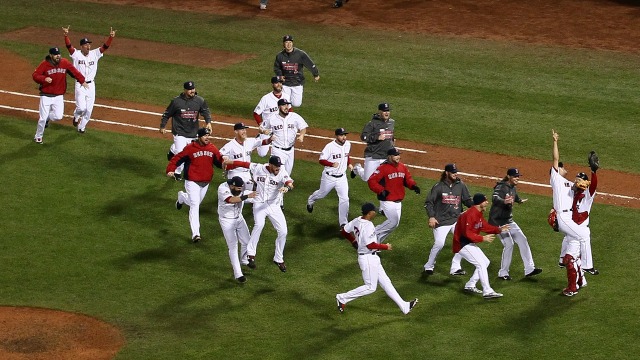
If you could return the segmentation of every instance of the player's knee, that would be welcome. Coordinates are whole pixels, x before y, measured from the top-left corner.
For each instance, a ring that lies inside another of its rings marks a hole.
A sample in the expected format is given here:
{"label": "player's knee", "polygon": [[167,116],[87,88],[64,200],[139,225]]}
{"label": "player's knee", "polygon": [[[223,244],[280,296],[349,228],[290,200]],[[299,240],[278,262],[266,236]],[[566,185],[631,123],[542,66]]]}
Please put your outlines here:
{"label": "player's knee", "polygon": [[568,254],[566,254],[563,258],[563,264],[566,266],[573,265],[571,264],[575,263],[575,259],[572,255]]}

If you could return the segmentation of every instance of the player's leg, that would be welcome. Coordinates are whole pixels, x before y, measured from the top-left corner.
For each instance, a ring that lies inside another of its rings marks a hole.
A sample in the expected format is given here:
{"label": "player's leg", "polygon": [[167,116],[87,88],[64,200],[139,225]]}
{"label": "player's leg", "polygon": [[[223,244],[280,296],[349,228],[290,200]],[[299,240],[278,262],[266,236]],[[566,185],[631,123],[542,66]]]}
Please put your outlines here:
{"label": "player's leg", "polygon": [[292,106],[296,108],[301,106],[302,105],[303,93],[303,85],[299,85],[297,86],[290,87],[290,101]]}
{"label": "player's leg", "polygon": [[74,87],[74,92],[75,108],[73,114],[73,123],[74,127],[78,126],[81,120],[83,113],[84,92],[83,89],[84,89],[80,83],[76,81]]}
{"label": "player's leg", "polygon": [[368,157],[366,158],[365,159],[364,168],[364,172],[362,178],[364,181],[368,181],[368,180],[373,173],[378,167],[381,164],[386,160],[384,159],[375,159]]}
{"label": "player's leg", "polygon": [[275,243],[275,252],[273,260],[278,263],[283,263],[284,261],[283,253],[286,244],[286,240],[288,232],[287,223],[284,215],[280,207],[275,205],[271,205],[267,214],[277,233],[277,237]]}
{"label": "player's leg", "polygon": [[402,204],[391,201],[380,201],[380,211],[385,213],[386,220],[380,224],[375,228],[376,235],[379,243],[383,243],[390,234],[394,230],[398,227],[401,216]]}
{"label": "player's leg", "polygon": [[330,191],[332,190],[335,185],[335,181],[332,177],[328,175],[323,171],[321,176],[321,180],[319,189],[315,191],[309,196],[307,201],[307,205],[314,206],[315,202],[327,196]]}
{"label": "player's leg", "polygon": [[509,231],[498,235],[504,247],[503,248],[501,260],[501,266],[498,273],[498,277],[502,278],[509,277],[509,271],[512,260],[512,256],[514,244],[514,240]]}
{"label": "player's leg", "polygon": [[[464,275],[466,274],[462,268],[461,265],[462,256],[458,253],[455,253],[453,257],[452,256],[452,260],[450,268],[450,274],[453,275]],[[448,233],[452,234],[453,236],[455,229],[455,227],[456,223],[455,223],[449,227],[449,229]],[[445,237],[446,239],[446,234]]]}
{"label": "player's leg", "polygon": [[[199,210],[200,204],[206,193],[206,191],[196,182],[186,180],[185,183],[185,188],[188,195],[189,215],[189,220],[192,232],[192,238],[195,238],[196,236],[200,236],[200,229]],[[204,187],[204,188],[208,188],[208,184]]]}
{"label": "player's leg", "polygon": [[447,235],[455,225],[444,225],[435,228],[432,230],[434,238],[434,243],[431,249],[428,261],[424,266],[424,270],[433,271],[436,263],[437,256],[444,246]]}
{"label": "player's leg", "polygon": [[390,279],[386,273],[382,265],[378,260],[377,270],[378,272],[378,282],[380,286],[390,298],[394,301],[404,314],[406,314],[410,311],[410,307],[409,302],[405,301],[399,294],[393,285]]}
{"label": "player's leg", "polygon": [[246,265],[248,264],[248,245],[250,241],[250,237],[251,235],[248,226],[244,217],[240,216],[240,218],[236,220],[236,234],[238,241],[240,244],[240,254],[239,258],[241,264]]}
{"label": "player's leg", "polygon": [[37,125],[36,132],[34,136],[34,141],[35,141],[41,144],[46,124],[48,120],[51,109],[52,98],[45,96],[40,96],[39,109],[39,119]]}
{"label": "player's leg", "polygon": [[349,199],[348,192],[349,188],[348,183],[346,176],[343,176],[335,181],[335,186],[336,192],[338,196],[338,221],[341,226],[348,223],[349,203]]}
{"label": "player's leg", "polygon": [[78,126],[78,131],[83,132],[85,131],[87,125],[90,120],[95,101],[95,85],[93,82],[89,84],[89,89],[85,89],[86,96],[85,97],[85,110],[82,116],[80,124]]}
{"label": "player's leg", "polygon": [[594,265],[593,261],[591,243],[590,228],[586,226],[580,226],[582,231],[581,240],[580,245],[581,243],[580,256],[583,269],[594,269]]}
{"label": "player's leg", "polygon": [[563,295],[571,296],[575,294],[578,290],[577,286],[578,278],[578,274],[581,270],[577,262],[580,256],[580,241],[577,239],[568,237],[566,252],[563,258],[563,263],[567,271],[567,287],[563,291]]}
{"label": "player's leg", "polygon": [[[476,267],[472,279],[477,276],[480,282],[482,287],[483,295],[486,295],[495,292],[491,287],[489,282],[489,278],[487,269],[490,263],[489,259],[485,255],[480,248],[473,244],[468,244],[461,249],[460,253],[463,258]],[[470,285],[471,279],[470,281],[466,286]]]}
{"label": "player's leg", "polygon": [[254,225],[251,232],[250,240],[247,246],[247,256],[255,256],[257,251],[257,247],[260,237],[262,231],[264,227],[267,213],[268,204],[264,203],[254,203],[253,207]]}
{"label": "player's leg", "polygon": [[240,265],[238,254],[238,239],[236,235],[236,219],[225,219],[219,218],[219,222],[228,248],[228,253],[234,276],[236,279],[243,276]]}
{"label": "player's leg", "polygon": [[517,223],[511,221],[509,234],[510,233],[513,240],[518,246],[521,258],[523,262],[524,272],[525,275],[532,273],[535,269],[535,265],[533,259],[532,253],[527,238],[520,228]]}
{"label": "player's leg", "polygon": [[376,291],[378,283],[378,272],[375,266],[380,263],[377,255],[358,255],[358,261],[361,271],[364,283],[365,284],[345,293],[339,294],[336,296],[337,300],[344,304],[345,304],[360,297],[368,295]]}
{"label": "player's leg", "polygon": [[285,157],[281,159],[285,168],[287,172],[291,177],[293,168],[294,164],[295,154],[294,148],[290,150],[285,152],[286,156]]}
{"label": "player's leg", "polygon": [[60,95],[52,98],[52,100],[48,119],[52,121],[58,121],[62,119],[64,114],[64,100],[62,95]]}

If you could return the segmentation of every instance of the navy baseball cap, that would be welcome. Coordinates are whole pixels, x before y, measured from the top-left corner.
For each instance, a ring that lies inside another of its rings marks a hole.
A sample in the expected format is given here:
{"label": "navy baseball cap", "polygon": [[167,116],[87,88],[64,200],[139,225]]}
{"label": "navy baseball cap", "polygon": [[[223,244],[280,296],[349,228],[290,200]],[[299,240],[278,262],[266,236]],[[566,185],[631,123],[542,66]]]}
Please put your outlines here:
{"label": "navy baseball cap", "polygon": [[271,156],[269,160],[269,164],[271,164],[278,167],[282,166],[282,164],[281,160],[279,156]]}
{"label": "navy baseball cap", "polygon": [[291,104],[288,100],[284,99],[280,99],[279,101],[278,99],[277,105],[279,106]]}
{"label": "navy baseball cap", "polygon": [[481,193],[476,193],[473,197],[473,201],[474,205],[478,205],[483,203],[486,201],[488,201],[485,195]]}
{"label": "navy baseball cap", "polygon": [[282,41],[284,42],[289,41],[293,41],[293,39],[292,35],[284,35]]}
{"label": "navy baseball cap", "polygon": [[349,133],[343,128],[339,128],[335,130],[335,134],[336,136],[339,135],[345,135]]}
{"label": "navy baseball cap", "polygon": [[91,41],[87,38],[83,38],[80,40],[80,44],[81,46],[86,44],[88,43],[92,43],[92,41]]}
{"label": "navy baseball cap", "polygon": [[393,147],[387,151],[387,155],[390,156],[395,156],[400,155],[400,151],[397,148]]}
{"label": "navy baseball cap", "polygon": [[230,179],[227,180],[227,184],[233,186],[240,187],[244,186],[244,181],[241,177],[237,176],[235,176]]}
{"label": "navy baseball cap", "polygon": [[272,84],[280,82],[281,83],[283,82],[282,79],[276,76],[274,76],[271,78],[271,82]]}
{"label": "navy baseball cap", "polygon": [[58,47],[53,47],[49,49],[49,54],[53,55],[57,55],[61,54],[61,53]]}
{"label": "navy baseball cap", "polygon": [[200,137],[210,134],[212,132],[207,128],[199,128],[197,132],[197,136]]}
{"label": "navy baseball cap", "polygon": [[234,126],[234,130],[248,129],[249,127],[244,124],[245,123],[239,122],[241,123],[236,123]]}
{"label": "navy baseball cap", "polygon": [[195,83],[192,81],[188,81],[184,83],[184,89],[186,90],[190,90],[195,89]]}
{"label": "navy baseball cap", "polygon": [[368,203],[363,204],[361,209],[362,211],[362,215],[365,215],[372,211],[377,211],[377,209],[375,205],[371,203],[367,202]]}
{"label": "navy baseball cap", "polygon": [[383,111],[390,111],[390,104],[388,103],[380,103],[378,106],[378,110]]}
{"label": "navy baseball cap", "polygon": [[577,174],[576,177],[587,181],[589,180],[587,175],[585,174],[587,173],[581,172]]}
{"label": "navy baseball cap", "polygon": [[520,177],[521,175],[521,174],[517,168],[509,168],[507,172],[508,177],[509,176],[516,177]]}
{"label": "navy baseball cap", "polygon": [[453,163],[446,165],[444,170],[447,172],[453,173],[457,173],[458,171],[458,170],[455,164]]}

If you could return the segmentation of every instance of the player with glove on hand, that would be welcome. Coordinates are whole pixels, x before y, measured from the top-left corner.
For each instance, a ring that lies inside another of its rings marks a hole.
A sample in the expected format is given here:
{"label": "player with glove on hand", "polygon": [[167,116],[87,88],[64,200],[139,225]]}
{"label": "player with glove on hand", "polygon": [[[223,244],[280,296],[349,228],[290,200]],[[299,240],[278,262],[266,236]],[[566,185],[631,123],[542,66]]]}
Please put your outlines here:
{"label": "player with glove on hand", "polygon": [[404,186],[420,194],[420,189],[412,177],[408,169],[404,164],[400,162],[400,151],[393,147],[387,151],[387,160],[380,165],[374,172],[368,181],[368,185],[371,190],[376,193],[380,202],[380,212],[388,219],[375,228],[376,235],[379,243],[384,242],[391,232],[399,226],[401,216],[402,204],[405,194]]}

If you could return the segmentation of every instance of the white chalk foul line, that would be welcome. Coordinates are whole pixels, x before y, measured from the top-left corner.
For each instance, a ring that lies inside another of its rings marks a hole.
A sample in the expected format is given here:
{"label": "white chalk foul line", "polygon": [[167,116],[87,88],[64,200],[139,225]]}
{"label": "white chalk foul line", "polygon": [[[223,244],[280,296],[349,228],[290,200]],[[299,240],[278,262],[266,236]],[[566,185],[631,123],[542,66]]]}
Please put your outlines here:
{"label": "white chalk foul line", "polygon": [[[92,118],[91,121],[112,125],[129,127],[154,131],[158,131],[158,128],[151,127],[106,120]],[[125,108],[98,104],[95,104],[96,107],[100,107],[123,111],[152,115],[161,116],[161,113],[151,112],[142,110]],[[497,181],[501,179],[493,176],[489,176],[469,173],[459,172],[459,174],[470,177]],[[599,192],[600,195],[629,200],[640,200],[639,198],[623,195]],[[37,110],[13,107],[4,105],[0,105],[0,109],[5,109],[33,113],[39,113]],[[406,164],[408,167],[440,173],[442,169],[433,168],[410,164]],[[4,93],[19,96],[38,98],[40,96],[16,92],[3,90],[0,89],[0,93]],[[547,188],[551,188],[550,184],[545,184],[523,181],[519,183],[533,186]],[[301,148],[296,148],[297,151],[305,152],[315,154],[320,154],[320,152]],[[331,140],[334,138],[312,135],[306,136],[322,139]],[[234,125],[229,123],[214,121],[214,124],[229,126]],[[211,136],[215,139],[228,141],[232,139],[230,138]],[[398,148],[405,151],[410,151],[427,153],[422,151],[413,149]],[[354,156],[353,159],[364,161],[364,158]],[[362,142],[350,141],[353,143],[365,144]],[[73,103],[75,101],[66,100],[64,102]],[[254,130],[258,127],[248,126]],[[72,117],[69,115],[64,115],[64,117]]]}

